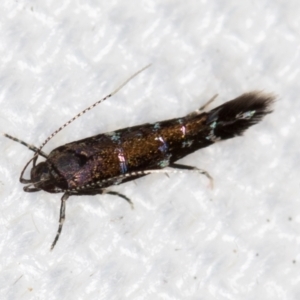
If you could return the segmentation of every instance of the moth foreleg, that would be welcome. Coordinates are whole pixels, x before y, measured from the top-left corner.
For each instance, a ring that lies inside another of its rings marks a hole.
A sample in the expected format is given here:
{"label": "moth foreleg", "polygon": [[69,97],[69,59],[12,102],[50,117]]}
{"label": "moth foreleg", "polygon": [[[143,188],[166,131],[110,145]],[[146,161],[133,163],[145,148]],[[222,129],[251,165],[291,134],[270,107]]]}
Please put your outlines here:
{"label": "moth foreleg", "polygon": [[53,242],[50,250],[53,250],[58,240],[62,230],[63,224],[65,220],[65,214],[66,202],[69,197],[69,194],[67,192],[62,196],[61,201],[60,213],[59,220],[59,225],[57,233]]}

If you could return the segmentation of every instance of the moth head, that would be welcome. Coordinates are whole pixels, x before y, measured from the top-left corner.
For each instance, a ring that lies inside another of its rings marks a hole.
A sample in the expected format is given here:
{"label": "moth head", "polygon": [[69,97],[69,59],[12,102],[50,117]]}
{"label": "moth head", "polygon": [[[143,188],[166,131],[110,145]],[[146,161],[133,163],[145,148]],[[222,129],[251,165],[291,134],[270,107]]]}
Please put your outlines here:
{"label": "moth head", "polygon": [[54,193],[59,192],[67,188],[66,182],[62,178],[53,168],[48,162],[41,162],[34,166],[31,170],[31,178],[32,184],[34,188],[40,190],[44,190],[50,193]]}

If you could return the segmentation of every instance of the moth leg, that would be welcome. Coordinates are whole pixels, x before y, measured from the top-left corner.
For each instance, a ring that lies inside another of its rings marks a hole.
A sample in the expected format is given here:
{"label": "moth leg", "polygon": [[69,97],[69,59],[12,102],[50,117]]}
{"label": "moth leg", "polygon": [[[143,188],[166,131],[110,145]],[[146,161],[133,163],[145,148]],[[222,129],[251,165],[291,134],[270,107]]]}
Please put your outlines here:
{"label": "moth leg", "polygon": [[69,197],[69,195],[66,191],[66,193],[64,193],[61,199],[60,215],[59,218],[59,225],[57,233],[53,242],[50,250],[53,250],[58,240],[62,230],[63,224],[65,220],[65,214],[66,202]]}
{"label": "moth leg", "polygon": [[113,191],[111,191],[103,190],[103,194],[107,194],[114,195],[118,196],[125,200],[130,204],[132,210],[133,208],[134,210],[134,205],[132,201],[126,196],[120,193]]}
{"label": "moth leg", "polygon": [[113,191],[108,190],[101,188],[96,188],[92,190],[85,189],[87,190],[83,190],[78,194],[71,194],[75,196],[90,195],[107,194],[114,195],[118,196],[127,201],[130,205],[133,210],[134,208],[133,202],[128,198],[128,197],[123,194]]}
{"label": "moth leg", "polygon": [[199,114],[205,110],[213,101],[217,98],[218,94],[216,94],[211,98],[203,105],[198,109],[187,115],[190,116],[194,116]]}
{"label": "moth leg", "polygon": [[189,166],[181,164],[173,163],[174,164],[170,164],[168,167],[176,169],[187,170],[189,170],[199,172],[199,173],[204,175],[209,179],[210,183],[210,187],[213,188],[213,179],[210,174],[206,171],[198,168],[197,167]]}
{"label": "moth leg", "polygon": [[202,106],[197,110],[199,111],[203,111],[217,98],[218,94],[216,94],[211,98]]}

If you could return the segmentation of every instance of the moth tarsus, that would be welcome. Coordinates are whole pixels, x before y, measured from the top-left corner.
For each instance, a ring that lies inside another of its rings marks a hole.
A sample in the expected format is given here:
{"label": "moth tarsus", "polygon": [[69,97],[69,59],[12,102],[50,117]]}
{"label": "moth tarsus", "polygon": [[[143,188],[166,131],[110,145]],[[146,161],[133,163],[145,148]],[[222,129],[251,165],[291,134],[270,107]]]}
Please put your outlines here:
{"label": "moth tarsus", "polygon": [[[7,134],[3,134],[8,138],[22,144],[34,152],[34,156],[27,163],[21,172],[20,183],[28,184],[23,188],[25,192],[35,192],[43,190],[50,193],[62,193],[58,230],[50,250],[54,248],[61,234],[65,217],[66,201],[71,196],[107,194],[117,196],[128,202],[133,209],[133,202],[126,196],[115,191],[107,190],[107,188],[140,178],[155,173],[163,173],[167,174],[176,172],[191,171],[205,175],[213,186],[212,177],[205,171],[193,166],[179,164],[177,161],[189,154],[222,140],[229,139],[241,134],[248,128],[257,123],[267,114],[271,112],[270,107],[274,100],[274,96],[258,92],[246,93],[207,112],[203,111],[217,97],[215,96],[204,105],[186,116],[149,124],[139,125],[93,136],[66,144],[54,149],[48,155],[41,150],[46,143],[60,131],[83,114],[116,93],[135,76],[148,67],[146,67],[134,74],[113,92],[84,110],[71,119],[54,132],[38,148]],[[30,179],[26,179],[22,176],[31,162],[32,164]],[[38,156],[44,157],[45,161],[37,163]]]}

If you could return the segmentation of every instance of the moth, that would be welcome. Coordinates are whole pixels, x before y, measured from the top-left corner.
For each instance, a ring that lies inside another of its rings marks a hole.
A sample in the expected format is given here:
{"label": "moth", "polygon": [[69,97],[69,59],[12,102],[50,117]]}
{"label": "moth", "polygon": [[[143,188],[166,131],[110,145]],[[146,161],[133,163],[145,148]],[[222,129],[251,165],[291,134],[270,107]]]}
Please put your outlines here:
{"label": "moth", "polygon": [[[261,120],[266,114],[271,113],[271,106],[275,99],[273,95],[260,92],[252,92],[246,93],[207,112],[204,110],[214,98],[206,104],[188,115],[151,124],[148,123],[121,129],[107,133],[103,133],[57,147],[48,154],[42,151],[43,147],[59,132],[83,114],[114,95],[133,78],[149,66],[146,66],[128,79],[113,92],[87,108],[71,119],[54,132],[38,148],[5,133],[6,137],[22,144],[34,152],[33,157],[27,162],[20,175],[20,182],[27,185],[23,188],[25,192],[33,192],[44,191],[50,193],[63,193],[61,200],[58,229],[54,240],[51,246],[52,251],[60,236],[65,218],[66,202],[70,196],[76,196],[106,194],[119,196],[132,205],[131,201],[127,196],[107,188],[140,178],[153,173],[168,173],[183,170],[198,172],[205,175],[212,180],[209,174],[205,171],[196,167],[181,164],[176,162],[199,149],[206,147],[219,141],[229,139],[242,134],[247,129]],[[31,164],[30,179],[24,179],[24,172]],[[42,157],[46,160],[37,163],[38,157]]]}

